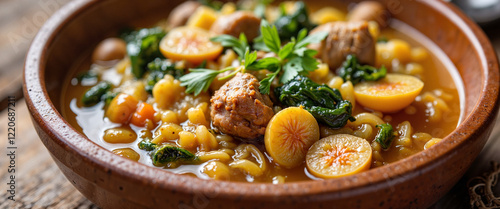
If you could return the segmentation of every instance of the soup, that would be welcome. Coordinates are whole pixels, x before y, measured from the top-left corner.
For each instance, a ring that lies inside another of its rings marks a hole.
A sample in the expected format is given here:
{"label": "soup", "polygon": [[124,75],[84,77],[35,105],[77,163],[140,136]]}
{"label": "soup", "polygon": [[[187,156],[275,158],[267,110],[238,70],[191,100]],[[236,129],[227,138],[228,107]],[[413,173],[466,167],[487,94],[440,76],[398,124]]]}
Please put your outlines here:
{"label": "soup", "polygon": [[343,5],[320,7],[299,2],[284,2],[277,6],[244,1],[239,3],[209,4],[205,5],[195,2],[185,2],[172,11],[167,20],[158,22],[154,27],[130,30],[117,37],[105,39],[90,53],[77,62],[62,91],[62,108],[64,117],[91,140],[118,155],[176,173],[196,176],[200,178],[232,181],[281,183],[313,179],[336,178],[361,172],[394,162],[431,147],[455,129],[460,120],[461,108],[461,81],[454,76],[456,72],[439,50],[416,31],[396,20],[390,20],[390,15],[382,5],[372,2],[359,3],[349,11]]}

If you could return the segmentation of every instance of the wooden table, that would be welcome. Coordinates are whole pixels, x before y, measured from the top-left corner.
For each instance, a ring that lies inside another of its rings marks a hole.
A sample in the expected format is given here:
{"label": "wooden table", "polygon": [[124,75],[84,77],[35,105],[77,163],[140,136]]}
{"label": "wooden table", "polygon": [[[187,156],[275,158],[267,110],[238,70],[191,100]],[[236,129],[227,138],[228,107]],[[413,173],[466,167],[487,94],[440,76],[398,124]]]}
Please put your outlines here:
{"label": "wooden table", "polygon": [[[0,208],[98,208],[94,204],[81,195],[62,174],[39,139],[34,129],[21,92],[21,74],[25,53],[35,33],[48,16],[69,0],[1,0],[0,5],[0,55],[0,92],[0,122],[3,126],[0,130],[0,146],[4,151],[0,157],[0,197],[7,198],[7,187],[5,183],[9,177],[6,167],[8,166],[6,131],[7,115],[5,109],[7,96],[14,96],[20,100],[16,103],[17,127],[16,125],[17,139],[16,180],[17,192],[15,197],[16,201],[0,201]],[[448,194],[430,208],[470,208],[466,184],[469,179],[490,169],[490,161],[500,162],[500,140],[496,140],[500,137],[500,122],[496,124],[490,139],[478,158],[462,179],[458,182]],[[500,38],[493,37],[494,34],[500,34],[500,29],[487,31],[498,52],[500,50]]]}

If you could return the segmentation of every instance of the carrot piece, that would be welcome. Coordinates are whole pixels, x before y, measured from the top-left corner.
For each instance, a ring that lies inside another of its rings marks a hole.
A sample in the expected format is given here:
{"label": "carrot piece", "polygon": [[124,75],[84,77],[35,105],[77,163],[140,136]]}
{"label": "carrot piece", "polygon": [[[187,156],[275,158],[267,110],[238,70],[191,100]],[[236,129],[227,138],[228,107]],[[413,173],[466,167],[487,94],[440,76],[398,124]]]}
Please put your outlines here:
{"label": "carrot piece", "polygon": [[145,126],[147,120],[153,121],[154,117],[155,111],[152,105],[145,103],[140,103],[139,106],[136,111],[132,116],[131,121],[130,119],[131,124],[135,125],[140,127]]}

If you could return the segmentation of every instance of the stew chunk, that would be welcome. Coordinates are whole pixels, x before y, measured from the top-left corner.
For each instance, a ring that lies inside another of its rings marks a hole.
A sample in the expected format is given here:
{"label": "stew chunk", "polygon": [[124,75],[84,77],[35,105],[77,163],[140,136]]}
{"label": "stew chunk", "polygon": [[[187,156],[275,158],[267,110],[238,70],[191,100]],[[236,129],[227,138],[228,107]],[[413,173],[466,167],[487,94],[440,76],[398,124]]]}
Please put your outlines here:
{"label": "stew chunk", "polygon": [[235,37],[239,37],[240,33],[244,33],[248,40],[252,40],[258,36],[259,32],[260,24],[261,20],[251,12],[247,11],[238,11],[231,14],[220,17],[216,21],[212,26],[210,30],[217,34],[225,34],[230,35]]}
{"label": "stew chunk", "polygon": [[216,91],[214,95],[211,99],[211,116],[214,126],[218,127],[221,132],[239,137],[244,140],[252,140],[264,135],[266,127],[268,123],[274,114],[272,107],[272,103],[268,95],[264,95],[259,92],[259,81],[253,75],[246,73],[239,73],[233,78],[224,84],[220,89]]}
{"label": "stew chunk", "polygon": [[361,63],[372,65],[375,63],[375,42],[369,31],[367,22],[331,22],[319,26],[310,32],[313,34],[322,31],[328,32],[329,34],[320,44],[310,44],[309,47],[318,51],[318,55],[323,61],[329,65],[330,69],[335,70],[341,65],[348,55],[352,54],[356,55]]}

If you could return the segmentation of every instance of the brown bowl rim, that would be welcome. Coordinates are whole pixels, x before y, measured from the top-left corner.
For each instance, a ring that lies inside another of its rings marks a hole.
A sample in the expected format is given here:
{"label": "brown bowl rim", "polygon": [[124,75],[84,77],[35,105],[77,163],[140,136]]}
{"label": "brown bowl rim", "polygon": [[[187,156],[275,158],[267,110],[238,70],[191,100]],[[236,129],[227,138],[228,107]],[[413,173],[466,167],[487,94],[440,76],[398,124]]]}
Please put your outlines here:
{"label": "brown bowl rim", "polygon": [[253,198],[261,200],[271,200],[277,197],[307,196],[314,195],[319,198],[326,197],[321,195],[343,192],[337,198],[346,197],[352,192],[367,192],[390,186],[413,176],[418,175],[424,170],[431,169],[438,165],[431,163],[437,160],[445,158],[446,154],[463,146],[466,140],[474,140],[474,136],[478,136],[495,120],[498,107],[499,89],[499,72],[496,54],[489,40],[479,27],[469,19],[450,3],[439,1],[421,1],[421,3],[444,14],[466,33],[467,38],[472,42],[481,62],[482,78],[482,92],[477,103],[468,117],[464,119],[457,129],[449,135],[440,143],[426,150],[394,163],[354,175],[340,178],[317,181],[302,181],[275,185],[270,183],[248,183],[206,180],[184,175],[175,174],[159,168],[155,168],[120,157],[94,143],[85,136],[74,129],[63,119],[50,100],[45,85],[44,75],[47,50],[58,34],[72,19],[101,1],[76,0],[69,3],[51,17],[41,29],[35,38],[28,52],[25,64],[23,89],[27,104],[34,122],[38,124],[42,131],[48,134],[54,142],[64,147],[66,151],[76,153],[82,157],[82,161],[96,168],[134,182],[149,185],[162,190],[173,190],[190,194],[209,194],[215,191],[218,198],[233,198],[238,197]]}

